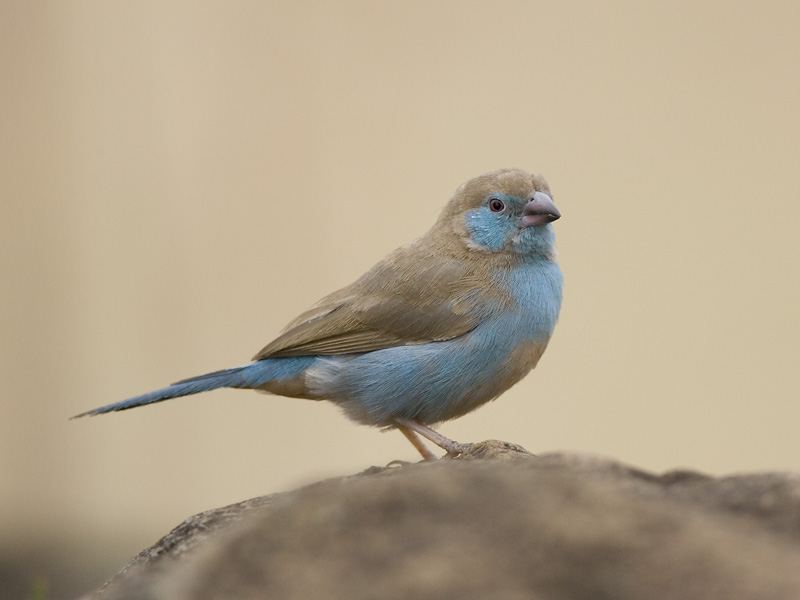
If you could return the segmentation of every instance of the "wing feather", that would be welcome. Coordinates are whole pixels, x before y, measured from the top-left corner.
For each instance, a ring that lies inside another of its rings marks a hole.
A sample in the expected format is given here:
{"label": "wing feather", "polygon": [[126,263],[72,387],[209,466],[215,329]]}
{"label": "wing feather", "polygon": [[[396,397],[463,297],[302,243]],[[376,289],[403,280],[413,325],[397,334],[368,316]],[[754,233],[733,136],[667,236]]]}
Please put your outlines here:
{"label": "wing feather", "polygon": [[485,315],[491,299],[501,296],[491,282],[488,271],[475,267],[475,262],[444,258],[433,249],[426,248],[423,238],[395,251],[352,284],[324,298],[289,324],[284,332],[259,352],[253,359],[319,354],[332,355],[367,352],[407,344],[418,344],[455,338],[474,329]]}

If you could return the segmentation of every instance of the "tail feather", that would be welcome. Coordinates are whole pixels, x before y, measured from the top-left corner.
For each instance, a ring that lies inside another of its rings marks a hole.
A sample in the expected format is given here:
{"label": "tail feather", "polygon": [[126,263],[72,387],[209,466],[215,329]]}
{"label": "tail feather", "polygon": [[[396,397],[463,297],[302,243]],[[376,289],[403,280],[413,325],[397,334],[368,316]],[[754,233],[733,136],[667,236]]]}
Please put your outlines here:
{"label": "tail feather", "polygon": [[199,393],[225,387],[232,388],[258,388],[271,381],[292,381],[302,376],[306,369],[316,361],[315,356],[301,356],[264,359],[242,366],[213,372],[179,381],[167,387],[81,413],[71,418],[76,418],[124,410],[175,398]]}
{"label": "tail feather", "polygon": [[259,384],[258,377],[253,377],[255,371],[263,371],[263,364],[257,363],[218,371],[179,381],[167,387],[84,412],[73,417],[76,418],[95,415],[124,410],[140,406],[159,402],[170,399],[199,393],[225,387],[236,388],[245,388],[254,387]]}

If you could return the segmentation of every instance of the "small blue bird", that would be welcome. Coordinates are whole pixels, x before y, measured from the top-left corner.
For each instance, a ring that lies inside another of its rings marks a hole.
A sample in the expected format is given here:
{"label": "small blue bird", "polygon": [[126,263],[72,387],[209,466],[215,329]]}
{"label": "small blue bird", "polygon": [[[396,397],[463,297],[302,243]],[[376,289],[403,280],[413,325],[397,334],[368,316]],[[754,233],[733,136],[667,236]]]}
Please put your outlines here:
{"label": "small blue bird", "polygon": [[400,430],[426,459],[437,458],[419,436],[426,438],[453,456],[464,451],[467,445],[450,440],[428,426],[459,417],[502,394],[535,367],[548,343],[558,319],[562,296],[562,274],[557,262],[552,222],[560,217],[545,178],[519,169],[503,169],[476,177],[459,187],[432,228],[422,237],[394,251],[350,285],[327,296],[291,322],[279,336],[259,352],[249,364],[182,380],[165,388],[82,413],[78,417],[118,411],[223,387],[253,389],[278,395],[334,402],[356,423]]}

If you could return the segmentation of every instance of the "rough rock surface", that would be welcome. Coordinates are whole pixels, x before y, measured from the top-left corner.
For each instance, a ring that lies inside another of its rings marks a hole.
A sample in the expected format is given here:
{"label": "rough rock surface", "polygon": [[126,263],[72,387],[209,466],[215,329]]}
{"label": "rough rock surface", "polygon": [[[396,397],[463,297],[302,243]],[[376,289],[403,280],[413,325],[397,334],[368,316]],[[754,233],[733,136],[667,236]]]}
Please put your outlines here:
{"label": "rough rock surface", "polygon": [[653,475],[610,460],[585,455],[553,454],[536,457],[511,444],[492,441],[476,444],[461,458],[367,470],[359,475],[328,480],[290,492],[259,498],[192,516],[152,547],[142,552],[95,597],[105,600],[313,599],[438,599],[443,598],[507,600],[746,599],[800,599],[800,474],[768,473],[713,478],[685,470]]}

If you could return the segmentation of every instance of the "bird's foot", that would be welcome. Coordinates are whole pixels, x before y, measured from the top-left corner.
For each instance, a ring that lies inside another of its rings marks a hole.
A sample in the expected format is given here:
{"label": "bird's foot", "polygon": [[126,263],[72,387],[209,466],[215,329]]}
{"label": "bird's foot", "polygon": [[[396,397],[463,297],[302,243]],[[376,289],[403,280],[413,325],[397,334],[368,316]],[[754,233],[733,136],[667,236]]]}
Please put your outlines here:
{"label": "bird's foot", "polygon": [[432,429],[414,420],[401,417],[395,417],[394,420],[399,429],[409,440],[422,455],[425,460],[437,460],[438,456],[429,449],[420,438],[421,435],[447,452],[446,457],[453,458],[464,453],[471,448],[471,444],[466,444],[454,441],[446,437]]}
{"label": "bird's foot", "polygon": [[456,442],[452,440],[448,440],[453,444],[447,448],[442,447],[446,450],[446,456],[449,458],[454,458],[461,455],[466,453],[471,449],[473,445],[471,444]]}

